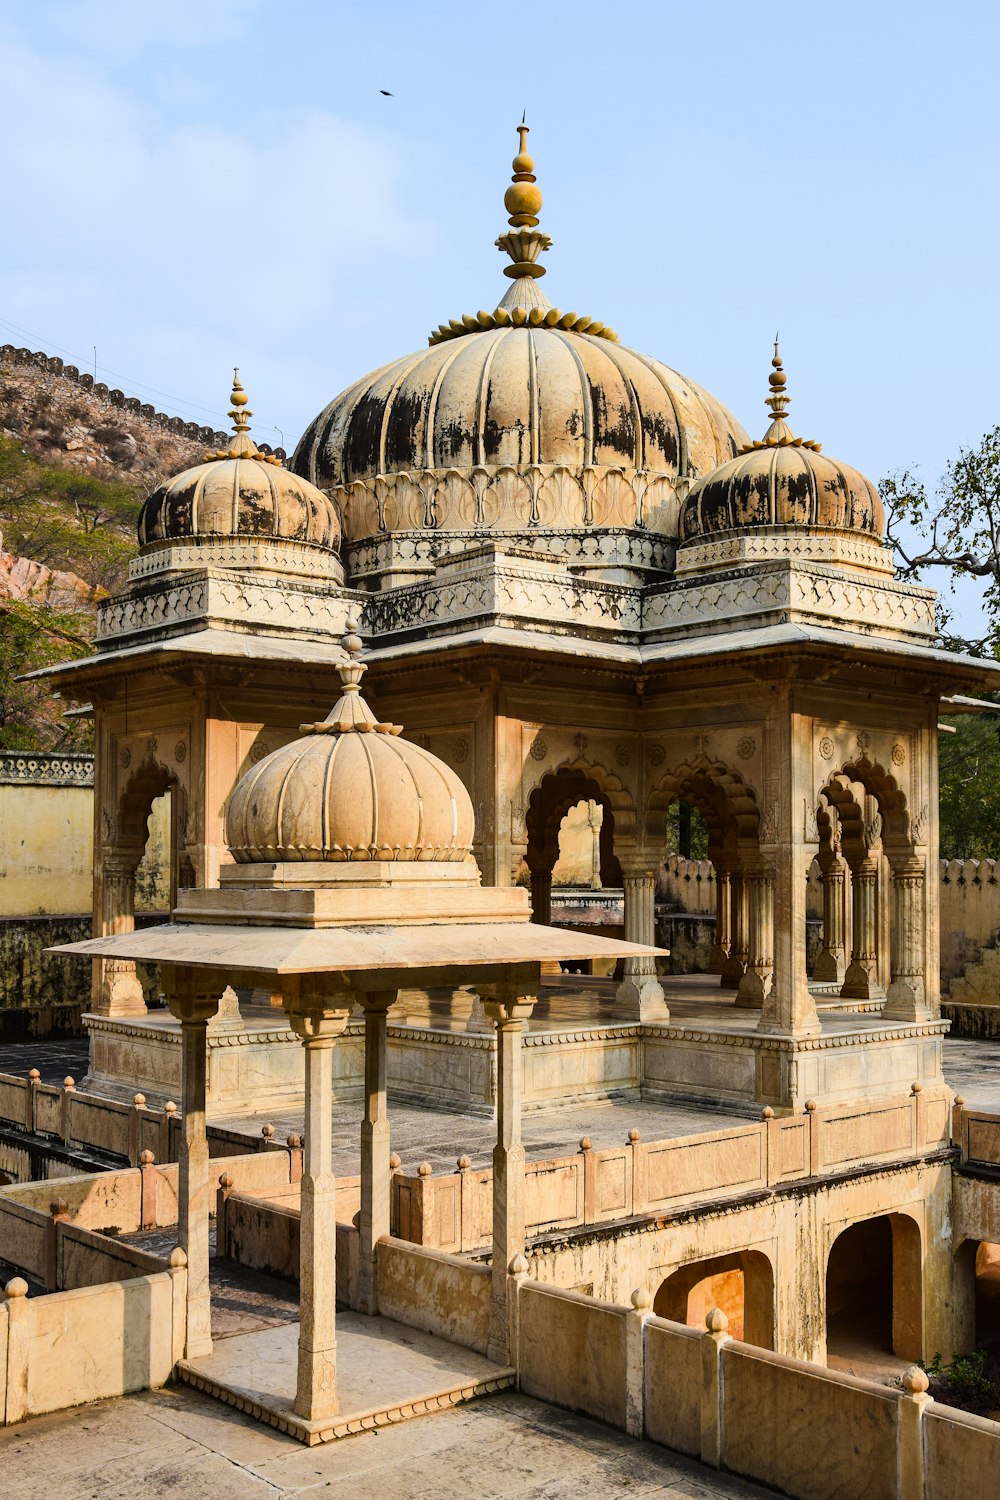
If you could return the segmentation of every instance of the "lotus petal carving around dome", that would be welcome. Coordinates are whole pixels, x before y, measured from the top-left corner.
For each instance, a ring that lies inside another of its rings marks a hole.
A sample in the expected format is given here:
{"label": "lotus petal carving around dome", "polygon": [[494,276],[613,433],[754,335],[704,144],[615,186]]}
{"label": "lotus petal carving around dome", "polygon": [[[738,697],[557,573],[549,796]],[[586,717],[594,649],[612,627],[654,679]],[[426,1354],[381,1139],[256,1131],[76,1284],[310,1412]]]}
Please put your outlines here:
{"label": "lotus petal carving around dome", "polygon": [[249,435],[247,397],[236,373],[232,396],[235,433],[226,451],[208,455],[206,461],[181,472],[154,489],[141,508],[138,523],[138,539],[141,546],[164,541],[222,537],[273,538],[336,550],[340,540],[340,523],[334,503],[313,484],[282,466],[279,459],[259,451]]}
{"label": "lotus petal carving around dome", "polygon": [[458,776],[430,752],[400,737],[399,727],[378,722],[360,694],[359,684],[364,668],[355,658],[361,643],[350,628],[344,644],[352,659],[341,670],[345,693],[323,723],[303,727],[304,736],[271,753],[242,777],[230,797],[225,820],[227,845],[237,863],[276,863],[307,861],[466,861],[470,856],[474,835],[474,814],[469,794]]}

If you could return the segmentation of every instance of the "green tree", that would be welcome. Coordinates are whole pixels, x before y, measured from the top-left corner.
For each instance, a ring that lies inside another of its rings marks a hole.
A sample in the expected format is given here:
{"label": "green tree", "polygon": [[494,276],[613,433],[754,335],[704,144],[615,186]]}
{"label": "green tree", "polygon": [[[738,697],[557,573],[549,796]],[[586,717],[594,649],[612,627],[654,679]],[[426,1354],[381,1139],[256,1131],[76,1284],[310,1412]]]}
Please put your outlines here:
{"label": "green tree", "polygon": [[954,729],[954,733],[943,732],[940,736],[940,852],[943,859],[1000,858],[1000,713],[995,714],[965,715],[942,721]]}
{"label": "green tree", "polygon": [[91,646],[83,633],[88,623],[85,617],[59,614],[41,606],[7,599],[0,601],[0,750],[89,750],[93,734],[88,721],[66,720],[61,718],[62,705],[45,682],[18,680],[29,672],[90,653]]}
{"label": "green tree", "polygon": [[[945,646],[982,655],[1000,655],[1000,426],[985,435],[976,449],[960,450],[958,458],[949,464],[934,492],[929,494],[923,481],[910,470],[895,471],[879,484],[887,515],[887,539],[894,548],[899,576],[919,582],[929,571],[942,570],[953,593],[956,582],[974,578],[983,586],[984,632],[979,637],[964,638],[952,629],[952,614],[946,605],[939,609],[939,626]],[[917,536],[913,543],[908,539],[911,532]]]}

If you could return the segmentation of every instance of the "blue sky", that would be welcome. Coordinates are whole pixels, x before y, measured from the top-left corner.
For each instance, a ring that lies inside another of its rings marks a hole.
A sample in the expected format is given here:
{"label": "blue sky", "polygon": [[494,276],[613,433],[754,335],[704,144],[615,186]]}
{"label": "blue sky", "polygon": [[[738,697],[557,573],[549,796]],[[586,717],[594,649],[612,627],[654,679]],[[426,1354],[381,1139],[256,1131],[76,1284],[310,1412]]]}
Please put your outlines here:
{"label": "blue sky", "polygon": [[756,433],[763,428],[769,339],[780,328],[796,430],[872,476],[915,464],[933,481],[946,459],[1000,421],[995,352],[1000,328],[996,280],[1000,162],[996,76],[1000,7],[977,3],[807,3],[775,9],[747,3],[545,3],[530,6],[297,0],[172,0],[158,7],[108,0],[0,0],[0,65],[6,116],[0,158],[7,212],[0,256],[0,337],[74,355],[109,381],[187,416],[221,420],[232,364],[240,364],[261,438],[288,445],[331,396],[369,369],[421,345],[439,321],[495,304],[505,287],[495,241],[522,108],[527,110],[551,249],[546,288],[554,302],[609,322],[622,338],[705,384]]}

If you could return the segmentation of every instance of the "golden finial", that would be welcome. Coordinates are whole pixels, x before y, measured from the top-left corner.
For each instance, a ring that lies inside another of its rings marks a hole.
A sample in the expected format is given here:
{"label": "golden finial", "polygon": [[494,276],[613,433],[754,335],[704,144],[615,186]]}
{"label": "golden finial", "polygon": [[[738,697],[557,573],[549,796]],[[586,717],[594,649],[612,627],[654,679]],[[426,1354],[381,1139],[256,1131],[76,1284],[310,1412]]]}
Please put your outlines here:
{"label": "golden finial", "polygon": [[770,410],[775,420],[782,420],[786,414],[790,401],[785,389],[787,382],[780,354],[778,334],[776,333],[774,343],[774,355],[772,361],[772,372],[769,376],[769,394],[764,403]]}
{"label": "golden finial", "polygon": [[249,432],[249,418],[253,415],[252,411],[244,410],[248,402],[248,397],[239,378],[239,372],[238,367],[234,367],[234,376],[231,397],[231,408],[229,415],[233,422],[235,433]]}
{"label": "golden finial", "polygon": [[529,129],[524,120],[516,127],[519,137],[519,150],[512,163],[513,173],[511,186],[507,189],[504,200],[509,216],[509,223],[513,228],[534,227],[539,223],[538,215],[543,200],[533,172],[534,162],[527,149],[527,137]]}
{"label": "golden finial", "polygon": [[821,451],[821,445],[814,441],[796,437],[787,425],[786,417],[790,399],[786,391],[787,379],[780,354],[778,334],[776,333],[774,343],[774,353],[771,361],[772,369],[768,379],[769,393],[764,402],[770,412],[772,420],[762,440],[751,441],[739,450],[742,455],[762,448],[785,447],[790,446],[809,449],[816,452]]}

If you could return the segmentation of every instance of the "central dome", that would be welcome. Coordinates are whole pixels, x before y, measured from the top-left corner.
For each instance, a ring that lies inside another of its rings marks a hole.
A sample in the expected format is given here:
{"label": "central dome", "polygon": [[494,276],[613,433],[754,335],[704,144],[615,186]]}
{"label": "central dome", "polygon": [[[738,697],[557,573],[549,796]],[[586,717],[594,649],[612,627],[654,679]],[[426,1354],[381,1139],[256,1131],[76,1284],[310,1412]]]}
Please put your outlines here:
{"label": "central dome", "polygon": [[749,439],[737,420],[704,389],[653,358],[622,346],[613,331],[595,319],[554,308],[540,289],[540,256],[552,242],[536,228],[541,202],[521,128],[521,145],[507,199],[511,228],[496,241],[513,263],[504,268],[512,284],[497,308],[454,320],[432,332],[428,348],[405,356],[364,377],[330,403],[305,431],[291,463],[295,471],[332,495],[341,507],[347,543],[396,532],[490,532],[524,534],[536,529],[632,528],[675,538],[678,510],[688,483],[733,457]]}

